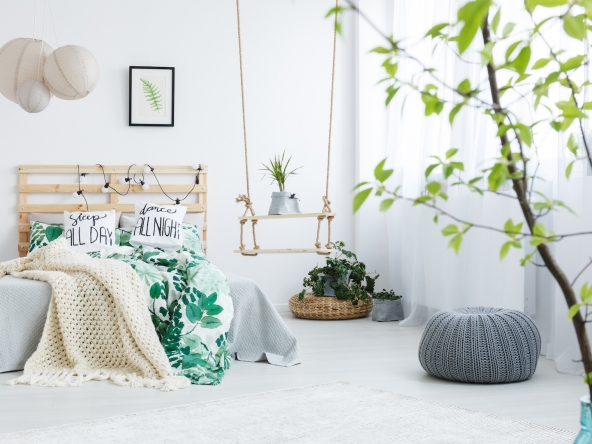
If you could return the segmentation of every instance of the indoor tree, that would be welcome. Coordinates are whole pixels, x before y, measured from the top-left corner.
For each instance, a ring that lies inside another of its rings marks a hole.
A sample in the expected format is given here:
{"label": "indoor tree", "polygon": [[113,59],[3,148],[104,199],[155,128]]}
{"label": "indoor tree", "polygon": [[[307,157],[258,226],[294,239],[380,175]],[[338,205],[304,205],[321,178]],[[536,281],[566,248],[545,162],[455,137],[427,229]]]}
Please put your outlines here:
{"label": "indoor tree", "polygon": [[[434,223],[446,218],[449,223],[442,230],[442,235],[450,237],[449,246],[457,253],[468,230],[490,230],[504,234],[508,239],[501,245],[500,258],[504,258],[512,248],[528,250],[520,262],[523,267],[528,263],[547,268],[559,287],[569,308],[569,317],[573,322],[590,391],[592,396],[592,354],[586,328],[588,309],[592,301],[592,288],[585,284],[577,291],[574,287],[575,281],[592,262],[585,264],[575,280],[570,281],[549,246],[568,237],[592,234],[592,232],[568,233],[554,233],[546,227],[543,217],[552,211],[571,211],[563,202],[546,196],[536,190],[538,164],[537,142],[544,127],[566,135],[566,148],[574,157],[564,173],[569,178],[575,161],[584,160],[592,166],[590,148],[583,123],[592,107],[592,101],[585,101],[585,92],[591,82],[578,80],[589,63],[588,54],[568,54],[577,42],[587,44],[587,34],[592,28],[592,0],[525,0],[520,7],[529,18],[529,24],[518,29],[515,23],[501,21],[505,16],[503,7],[490,0],[470,0],[457,9],[455,22],[436,24],[423,37],[433,48],[444,43],[463,63],[468,52],[479,49],[484,83],[472,85],[468,78],[454,84],[449,83],[435,67],[426,65],[405,42],[385,34],[363,14],[351,0],[346,0],[347,6],[337,6],[329,11],[340,31],[342,12],[353,10],[384,37],[384,44],[371,50],[384,56],[386,99],[387,106],[398,93],[417,94],[425,106],[425,116],[447,113],[450,125],[463,107],[475,108],[489,117],[497,127],[499,155],[478,177],[465,178],[464,164],[456,159],[458,150],[452,147],[442,156],[434,156],[434,161],[425,171],[426,184],[424,192],[418,196],[406,196],[388,182],[394,170],[384,168],[386,159],[377,165],[374,172],[375,181],[358,183],[354,203],[354,212],[358,210],[371,194],[381,197],[380,210],[386,211],[398,200],[406,200],[435,210]],[[447,211],[442,203],[448,199],[441,181],[433,179],[436,171],[452,184],[478,194],[493,193],[510,198],[521,211],[524,220],[517,222],[510,219],[501,227],[471,222]],[[556,48],[556,39],[551,40],[548,35],[550,27],[558,25],[566,36],[566,48]],[[545,57],[533,58],[534,43],[545,45]],[[398,68],[402,62],[417,67],[413,75],[406,75]],[[523,117],[525,104],[537,120]],[[561,99],[556,101],[549,98],[550,90]],[[504,192],[502,187],[509,182],[512,190]],[[502,83],[502,76],[510,79]]]}

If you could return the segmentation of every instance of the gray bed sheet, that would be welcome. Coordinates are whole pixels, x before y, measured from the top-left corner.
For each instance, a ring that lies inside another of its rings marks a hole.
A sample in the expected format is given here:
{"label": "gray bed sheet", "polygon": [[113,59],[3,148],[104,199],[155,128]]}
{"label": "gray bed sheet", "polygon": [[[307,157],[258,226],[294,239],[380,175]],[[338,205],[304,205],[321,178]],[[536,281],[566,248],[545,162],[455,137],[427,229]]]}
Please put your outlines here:
{"label": "gray bed sheet", "polygon": [[[271,364],[282,366],[291,366],[301,362],[297,340],[287,327],[264,293],[253,280],[232,274],[227,274],[235,311],[235,315],[229,331],[229,351],[236,359],[250,362],[266,360]],[[0,279],[0,372],[14,371],[23,369],[25,363],[36,348],[42,333],[51,296],[51,287],[48,283],[6,276]]]}

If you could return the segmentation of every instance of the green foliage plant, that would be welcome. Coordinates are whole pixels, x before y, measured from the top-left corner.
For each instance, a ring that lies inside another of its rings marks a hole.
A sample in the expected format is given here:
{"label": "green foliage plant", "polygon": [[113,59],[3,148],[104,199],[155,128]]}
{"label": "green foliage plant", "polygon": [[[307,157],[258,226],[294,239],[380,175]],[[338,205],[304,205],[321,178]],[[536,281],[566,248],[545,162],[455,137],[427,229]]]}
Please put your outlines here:
{"label": "green foliage plant", "polygon": [[303,167],[298,167],[290,171],[288,171],[289,166],[292,156],[285,160],[285,150],[281,156],[277,155],[270,159],[268,165],[264,164],[262,169],[264,177],[268,177],[271,178],[271,183],[277,183],[280,192],[285,191],[285,184],[288,178],[292,175],[297,175],[296,171]]}
{"label": "green foliage plant", "polygon": [[373,299],[380,300],[386,300],[393,301],[401,299],[403,297],[400,295],[396,295],[394,291],[395,290],[389,290],[383,289],[382,291],[374,293],[373,298]]}
{"label": "green foliage plant", "polygon": [[[528,0],[517,2],[522,11],[509,14],[493,0],[470,0],[459,6],[454,21],[440,23],[428,30],[424,37],[433,47],[445,44],[461,64],[469,51],[479,51],[481,62],[471,66],[480,70],[486,81],[480,84],[472,84],[468,78],[452,83],[446,80],[437,67],[427,65],[414,55],[409,40],[396,40],[380,31],[351,0],[345,0],[347,7],[334,8],[327,14],[334,17],[341,30],[341,17],[346,10],[352,10],[369,23],[384,39],[384,44],[371,50],[381,56],[385,75],[387,106],[397,94],[414,94],[422,99],[425,116],[447,114],[451,126],[462,108],[473,108],[489,117],[497,128],[498,155],[477,177],[466,177],[463,163],[455,159],[459,149],[451,148],[442,156],[433,156],[434,161],[425,169],[426,191],[418,196],[404,196],[398,187],[387,182],[394,170],[385,168],[385,158],[374,169],[374,181],[358,183],[353,203],[355,213],[372,193],[380,197],[380,210],[386,211],[398,200],[405,200],[433,209],[435,224],[441,219],[449,220],[441,234],[450,238],[449,246],[458,254],[467,231],[477,229],[502,233],[506,239],[500,247],[499,256],[502,261],[511,249],[526,249],[526,254],[519,262],[547,268],[564,296],[578,341],[589,390],[592,396],[592,354],[585,324],[591,322],[592,288],[588,283],[582,284],[577,297],[576,282],[592,261],[587,262],[575,277],[568,278],[550,246],[568,237],[591,235],[592,231],[555,233],[545,226],[544,216],[555,211],[571,211],[564,203],[536,191],[534,184],[543,179],[538,176],[538,145],[550,130],[564,135],[566,154],[573,158],[564,171],[568,180],[575,162],[582,161],[592,165],[592,158],[583,123],[592,109],[589,92],[591,82],[580,79],[590,63],[587,53],[582,54],[584,45],[589,45],[589,33],[592,29],[592,0]],[[501,226],[477,224],[449,212],[442,205],[448,198],[441,185],[441,181],[431,179],[434,171],[441,172],[445,179],[454,181],[453,186],[463,187],[482,196],[488,192],[508,198],[520,210],[523,220],[514,221],[510,218]],[[524,15],[530,19],[515,30],[516,23],[503,20]],[[547,54],[535,60],[531,49],[542,44]],[[402,61],[414,69],[398,70]],[[503,185],[511,183],[511,192],[505,192]]]}
{"label": "green foliage plant", "polygon": [[371,300],[374,290],[375,282],[379,275],[371,276],[366,272],[366,267],[364,263],[359,261],[354,253],[344,249],[345,245],[343,242],[332,242],[332,248],[337,251],[335,257],[326,257],[326,265],[322,267],[317,266],[309,272],[307,277],[303,281],[304,288],[299,295],[299,300],[303,299],[309,288],[315,296],[324,296],[325,286],[326,282],[334,291],[338,300],[350,300],[353,306],[357,306],[360,302],[367,303]]}

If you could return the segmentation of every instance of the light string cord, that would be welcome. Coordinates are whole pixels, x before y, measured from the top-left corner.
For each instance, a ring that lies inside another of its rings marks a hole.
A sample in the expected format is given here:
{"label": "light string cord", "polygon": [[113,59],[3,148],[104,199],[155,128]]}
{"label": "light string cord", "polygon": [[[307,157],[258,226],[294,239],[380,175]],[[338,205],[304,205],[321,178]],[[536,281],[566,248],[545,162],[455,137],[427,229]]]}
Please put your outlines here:
{"label": "light string cord", "polygon": [[[128,194],[131,188],[131,180],[127,181],[128,185],[128,189],[125,193],[121,193],[115,188],[111,186],[109,181],[107,180],[105,172],[103,166],[100,164],[95,164],[101,168],[104,179],[105,184],[107,188],[111,189],[116,193],[121,196],[124,196]],[[127,178],[130,179],[130,171],[133,166],[135,166],[135,164],[131,164],[128,168]]]}
{"label": "light string cord", "polygon": [[81,182],[80,167],[81,166],[77,165],[78,173],[78,195],[82,196],[85,202],[87,212],[89,211],[88,204],[88,202],[81,188]]}
{"label": "light string cord", "polygon": [[201,163],[197,169],[198,173],[196,175],[196,179],[192,188],[182,199],[177,198],[173,198],[166,193],[162,187],[155,173],[154,172],[154,168],[152,168],[149,164],[145,164],[150,170],[150,171],[153,175],[161,191],[166,197],[178,204],[188,198],[195,188],[195,186],[199,184],[199,172],[202,172]]}
{"label": "light string cord", "polygon": [[42,42],[38,59],[38,64],[37,81],[39,81],[41,57],[43,53],[44,41],[45,20],[47,1],[48,0],[44,0],[43,24],[41,42]]}
{"label": "light string cord", "polygon": [[57,47],[59,48],[60,46],[58,41],[56,29],[54,21],[52,9],[51,4],[51,0],[48,0],[49,10],[52,23],[53,30],[54,32],[54,39],[55,37]]}

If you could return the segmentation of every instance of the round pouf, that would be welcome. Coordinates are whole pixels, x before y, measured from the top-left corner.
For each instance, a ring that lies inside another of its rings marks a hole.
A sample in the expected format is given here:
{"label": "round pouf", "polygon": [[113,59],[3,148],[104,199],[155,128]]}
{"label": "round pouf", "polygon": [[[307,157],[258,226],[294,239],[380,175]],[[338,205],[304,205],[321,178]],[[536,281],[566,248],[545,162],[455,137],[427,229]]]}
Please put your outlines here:
{"label": "round pouf", "polygon": [[419,349],[419,360],[425,371],[434,376],[444,379],[463,382],[486,383],[502,383],[523,381],[529,379],[535,372],[541,347],[540,335],[535,325],[524,313],[513,310],[483,307],[470,307],[440,311],[430,318],[423,333]]}
{"label": "round pouf", "polygon": [[77,100],[85,97],[93,91],[97,84],[99,79],[99,66],[93,54],[87,49],[83,47],[75,45],[66,45],[58,48],[49,55],[44,66],[44,72],[45,82],[49,89],[57,98],[67,100]]}
{"label": "round pouf", "polygon": [[356,307],[348,300],[340,300],[333,296],[322,296],[318,297],[309,292],[305,296],[303,300],[299,301],[299,295],[297,294],[290,298],[289,303],[289,308],[293,315],[299,318],[322,320],[338,320],[353,319],[368,316],[372,310],[373,304],[371,299],[368,303],[360,302]]}
{"label": "round pouf", "polygon": [[49,104],[51,98],[51,94],[48,88],[41,82],[37,80],[28,80],[19,87],[17,94],[17,100],[22,109],[30,113],[37,113],[43,111]]}

